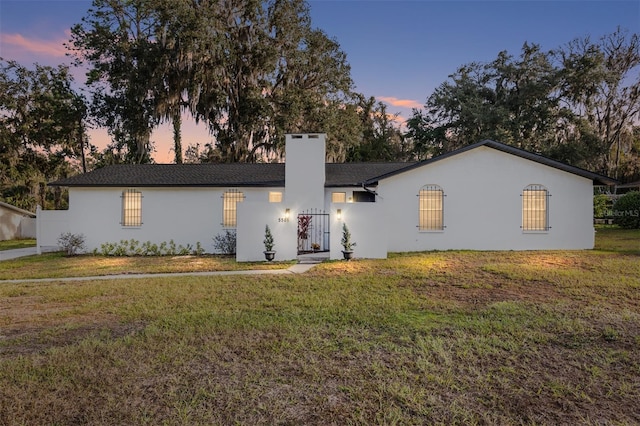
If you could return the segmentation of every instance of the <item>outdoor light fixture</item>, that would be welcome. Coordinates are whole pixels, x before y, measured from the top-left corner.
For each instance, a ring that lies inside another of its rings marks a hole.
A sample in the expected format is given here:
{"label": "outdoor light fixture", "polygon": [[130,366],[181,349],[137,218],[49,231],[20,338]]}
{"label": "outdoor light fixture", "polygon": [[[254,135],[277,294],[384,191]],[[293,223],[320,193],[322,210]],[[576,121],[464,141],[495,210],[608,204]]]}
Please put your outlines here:
{"label": "outdoor light fixture", "polygon": [[288,219],[290,218],[290,209],[288,208],[286,208],[285,213],[285,218]]}
{"label": "outdoor light fixture", "polygon": [[342,218],[342,211],[341,209],[337,209],[337,216],[336,214],[337,220],[341,220]]}

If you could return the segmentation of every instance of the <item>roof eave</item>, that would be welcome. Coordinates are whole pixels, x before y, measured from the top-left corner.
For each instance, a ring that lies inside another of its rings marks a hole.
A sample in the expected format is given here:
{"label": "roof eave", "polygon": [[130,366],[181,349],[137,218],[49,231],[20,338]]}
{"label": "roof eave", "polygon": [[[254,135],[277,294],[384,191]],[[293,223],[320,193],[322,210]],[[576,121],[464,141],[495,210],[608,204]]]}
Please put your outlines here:
{"label": "roof eave", "polygon": [[51,186],[55,186],[81,188],[97,188],[101,187],[108,188],[123,188],[127,187],[148,188],[169,188],[178,187],[182,188],[187,187],[208,187],[212,188],[227,187],[284,187],[284,181],[278,181],[276,182],[245,183],[236,182],[232,182],[216,184],[201,184],[197,183],[189,184],[150,184],[128,183],[98,184],[66,184],[54,182],[47,185]]}
{"label": "roof eave", "polygon": [[35,217],[36,217],[36,214],[34,213],[20,208],[4,202],[0,201],[0,206],[6,208],[24,216]]}
{"label": "roof eave", "polygon": [[484,140],[444,154],[408,166],[371,179],[364,184],[388,178],[434,162],[439,161],[471,150],[481,146],[485,146],[532,161],[592,180],[594,185],[600,184],[608,186],[620,184],[617,180],[573,166],[527,151],[515,147],[491,140]]}

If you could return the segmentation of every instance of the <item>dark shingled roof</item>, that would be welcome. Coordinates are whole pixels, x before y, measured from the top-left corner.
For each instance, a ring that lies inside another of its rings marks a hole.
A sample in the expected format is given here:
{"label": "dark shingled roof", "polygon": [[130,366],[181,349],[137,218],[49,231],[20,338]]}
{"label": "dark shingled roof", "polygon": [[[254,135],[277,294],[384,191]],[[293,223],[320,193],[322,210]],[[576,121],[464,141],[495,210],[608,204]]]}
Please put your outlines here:
{"label": "dark shingled roof", "polygon": [[[232,164],[174,164],[112,165],[87,173],[56,181],[48,184],[52,186],[85,187],[121,187],[126,186],[149,187],[283,187],[285,183],[285,163],[234,163]],[[613,179],[553,160],[507,145],[494,141],[486,140],[422,162],[354,163],[326,163],[325,187],[374,186],[382,179],[456,155],[481,146],[488,147],[590,179],[596,184],[611,185],[619,183]]]}
{"label": "dark shingled roof", "polygon": [[[52,186],[87,187],[118,187],[127,186],[150,187],[209,187],[226,186],[249,187],[282,187],[285,183],[285,163],[234,163],[230,164],[172,164],[114,165],[95,170],[91,172],[56,181],[48,184]],[[395,171],[413,163],[326,163],[326,187],[352,186],[360,186],[365,181],[375,181],[375,177]]]}
{"label": "dark shingled roof", "polygon": [[284,186],[284,163],[278,163],[268,164],[236,163],[230,164],[126,164],[107,166],[87,173],[56,181],[49,185],[56,186],[85,187],[116,187],[129,186],[152,187],[174,187],[187,186],[191,187],[240,186]]}

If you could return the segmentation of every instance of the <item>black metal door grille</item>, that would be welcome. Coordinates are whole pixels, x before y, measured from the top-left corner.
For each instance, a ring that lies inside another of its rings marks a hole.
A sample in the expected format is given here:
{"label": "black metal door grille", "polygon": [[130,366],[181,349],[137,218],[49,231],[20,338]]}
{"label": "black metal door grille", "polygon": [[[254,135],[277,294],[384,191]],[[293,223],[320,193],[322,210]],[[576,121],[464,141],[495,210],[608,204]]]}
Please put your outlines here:
{"label": "black metal door grille", "polygon": [[302,212],[298,214],[298,230],[297,234],[298,238],[298,254],[302,254],[318,252],[327,252],[330,250],[329,237],[330,232],[329,219],[329,214],[321,210],[313,209]]}

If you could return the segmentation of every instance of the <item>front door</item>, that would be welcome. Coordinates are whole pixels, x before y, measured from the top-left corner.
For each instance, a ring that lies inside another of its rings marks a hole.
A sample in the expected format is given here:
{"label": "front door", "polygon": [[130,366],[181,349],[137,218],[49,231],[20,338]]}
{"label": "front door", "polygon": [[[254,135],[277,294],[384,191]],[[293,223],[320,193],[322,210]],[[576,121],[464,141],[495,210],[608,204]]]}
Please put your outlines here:
{"label": "front door", "polygon": [[298,255],[303,254],[319,252],[327,252],[330,250],[329,237],[330,232],[329,221],[329,214],[317,209],[311,209],[298,214],[297,243]]}

